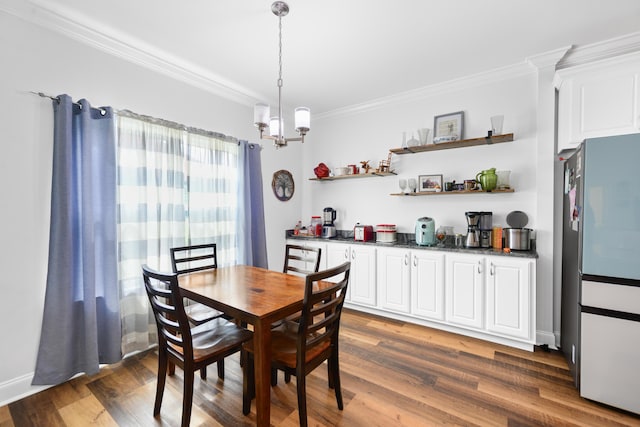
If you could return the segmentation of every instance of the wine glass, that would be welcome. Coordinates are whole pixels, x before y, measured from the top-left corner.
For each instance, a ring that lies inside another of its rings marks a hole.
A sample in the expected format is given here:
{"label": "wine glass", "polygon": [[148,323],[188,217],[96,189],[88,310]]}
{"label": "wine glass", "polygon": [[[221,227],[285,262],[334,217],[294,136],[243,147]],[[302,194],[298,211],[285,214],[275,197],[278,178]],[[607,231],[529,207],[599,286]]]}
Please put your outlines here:
{"label": "wine glass", "polygon": [[407,181],[408,180],[400,178],[402,179],[399,179],[399,186],[401,190],[401,193],[406,194],[405,191],[405,190],[407,186]]}
{"label": "wine glass", "polygon": [[416,179],[412,178],[411,177],[408,181],[408,186],[410,190],[410,192],[415,192],[417,187],[417,183]]}
{"label": "wine glass", "polygon": [[439,242],[438,245],[439,247],[443,247],[444,245],[444,241],[446,237],[446,228],[442,226],[441,226],[437,228],[436,233],[436,237]]}

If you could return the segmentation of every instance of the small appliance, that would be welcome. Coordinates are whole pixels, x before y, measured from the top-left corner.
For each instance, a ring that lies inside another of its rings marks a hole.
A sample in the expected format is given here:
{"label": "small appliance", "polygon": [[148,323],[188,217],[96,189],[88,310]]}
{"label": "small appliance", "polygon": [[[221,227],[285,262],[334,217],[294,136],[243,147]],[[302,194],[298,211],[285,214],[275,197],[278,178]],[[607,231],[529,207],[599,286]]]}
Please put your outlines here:
{"label": "small appliance", "polygon": [[416,222],[415,230],[416,244],[422,246],[431,246],[436,243],[435,232],[435,223],[433,219],[429,217],[420,217]]}
{"label": "small appliance", "polygon": [[362,225],[357,223],[354,228],[354,241],[361,241],[365,242],[373,239],[373,227],[370,225]]}
{"label": "small appliance", "polygon": [[465,246],[468,248],[475,248],[480,247],[480,233],[478,227],[480,219],[480,212],[469,211],[465,213],[467,220],[468,225],[467,236]]}
{"label": "small appliance", "polygon": [[485,248],[492,248],[492,212],[477,212],[480,216],[478,225],[480,238],[480,247]]}
{"label": "small appliance", "polygon": [[331,207],[326,207],[323,211],[323,219],[322,234],[322,238],[332,238],[337,235],[337,231],[334,222],[337,216],[337,212]]}
{"label": "small appliance", "polygon": [[376,227],[376,242],[381,243],[395,243],[397,240],[397,233],[395,224],[378,224]]}

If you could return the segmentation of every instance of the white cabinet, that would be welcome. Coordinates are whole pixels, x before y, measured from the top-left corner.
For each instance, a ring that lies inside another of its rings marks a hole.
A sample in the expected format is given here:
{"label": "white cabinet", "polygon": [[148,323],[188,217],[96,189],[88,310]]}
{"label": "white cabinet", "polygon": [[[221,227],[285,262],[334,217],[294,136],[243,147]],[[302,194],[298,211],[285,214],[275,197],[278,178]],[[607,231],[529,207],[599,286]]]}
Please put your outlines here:
{"label": "white cabinet", "polygon": [[451,323],[478,329],[484,329],[492,334],[527,340],[534,340],[535,314],[535,261],[527,258],[512,258],[500,256],[478,256],[462,254],[447,254],[445,287],[446,299],[446,320]]}
{"label": "white cabinet", "polygon": [[445,303],[446,320],[453,324],[479,329],[483,328],[484,296],[484,279],[485,257],[465,254],[451,253],[446,255],[445,292]]}
{"label": "white cabinet", "polygon": [[380,248],[377,254],[378,283],[379,307],[383,309],[401,313],[410,313],[415,316],[433,320],[444,320],[444,253],[424,250],[417,250],[386,248]]}
{"label": "white cabinet", "polygon": [[350,307],[376,314],[430,326],[531,350],[536,341],[536,262],[535,258],[455,251],[448,251],[340,242],[318,242],[323,251],[323,270],[351,261],[351,272],[346,301]]}
{"label": "white cabinet", "polygon": [[377,252],[377,275],[378,293],[379,297],[378,306],[383,309],[404,313],[409,313],[411,308],[410,303],[411,252],[409,249],[387,248],[380,248]]}
{"label": "white cabinet", "polygon": [[347,300],[353,303],[371,306],[376,306],[376,247],[368,245],[353,245],[341,243],[327,243],[327,269],[341,264],[346,261],[351,261],[350,282],[348,288]]}
{"label": "white cabinet", "polygon": [[640,54],[632,54],[583,66],[572,67],[557,72],[555,85],[559,92],[558,103],[558,151],[574,148],[586,138],[635,133],[640,132]]}
{"label": "white cabinet", "polygon": [[412,252],[411,257],[411,313],[416,316],[440,321],[444,320],[445,283],[445,254],[441,252],[437,252],[422,250],[417,250]]}
{"label": "white cabinet", "polygon": [[535,314],[533,310],[535,297],[534,281],[535,269],[534,261],[528,259],[499,257],[487,257],[487,296],[486,327],[488,331],[500,334],[528,340],[532,338]]}

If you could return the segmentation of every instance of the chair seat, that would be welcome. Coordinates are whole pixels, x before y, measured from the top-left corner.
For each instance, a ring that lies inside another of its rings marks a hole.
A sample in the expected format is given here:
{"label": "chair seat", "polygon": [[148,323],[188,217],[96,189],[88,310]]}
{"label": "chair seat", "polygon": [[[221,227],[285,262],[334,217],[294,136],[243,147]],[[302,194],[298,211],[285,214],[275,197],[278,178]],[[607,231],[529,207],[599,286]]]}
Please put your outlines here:
{"label": "chair seat", "polygon": [[[196,363],[201,361],[227,352],[231,349],[238,346],[239,342],[250,340],[254,336],[252,332],[235,324],[223,318],[219,317],[210,321],[191,328],[193,346],[194,360]],[[170,343],[168,344],[177,352],[182,354],[182,348]]]}
{"label": "chair seat", "polygon": [[[298,328],[299,324],[294,321],[284,320],[281,324],[272,330],[271,349],[271,353],[272,361],[280,363],[295,370],[296,365],[297,341]],[[308,362],[316,357],[330,346],[329,342],[325,342],[306,351],[306,361]],[[253,353],[253,340],[244,344],[244,349]]]}
{"label": "chair seat", "polygon": [[196,324],[200,324],[223,315],[222,312],[200,303],[192,303],[185,306],[185,312],[187,316],[192,322]]}

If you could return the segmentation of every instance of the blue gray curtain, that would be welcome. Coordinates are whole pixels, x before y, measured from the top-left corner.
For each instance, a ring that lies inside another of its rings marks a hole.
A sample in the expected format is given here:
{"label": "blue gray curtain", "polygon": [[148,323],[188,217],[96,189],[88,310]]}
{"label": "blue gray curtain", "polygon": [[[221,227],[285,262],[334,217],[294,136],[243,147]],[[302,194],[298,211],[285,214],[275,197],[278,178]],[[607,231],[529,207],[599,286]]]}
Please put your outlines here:
{"label": "blue gray curtain", "polygon": [[240,229],[238,236],[240,240],[238,247],[241,251],[238,263],[268,268],[267,257],[262,176],[261,167],[261,146],[244,141],[240,141],[240,175],[238,221]]}
{"label": "blue gray curtain", "polygon": [[58,384],[81,372],[92,374],[99,372],[99,363],[115,363],[121,359],[121,336],[116,252],[116,175],[114,117],[111,108],[94,109],[85,99],[74,104],[69,96],[62,94],[54,104],[54,144],[49,254],[44,313],[36,368],[33,385]]}

